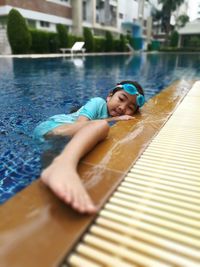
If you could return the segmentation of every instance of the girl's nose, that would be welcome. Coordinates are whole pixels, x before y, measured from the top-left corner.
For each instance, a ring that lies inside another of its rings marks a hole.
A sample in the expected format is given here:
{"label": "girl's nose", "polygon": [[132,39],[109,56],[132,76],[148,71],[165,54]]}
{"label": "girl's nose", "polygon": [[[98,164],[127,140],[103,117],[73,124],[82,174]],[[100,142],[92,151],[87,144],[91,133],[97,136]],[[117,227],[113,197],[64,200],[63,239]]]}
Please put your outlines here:
{"label": "girl's nose", "polygon": [[126,108],[126,105],[120,105],[119,108],[121,112],[124,112]]}

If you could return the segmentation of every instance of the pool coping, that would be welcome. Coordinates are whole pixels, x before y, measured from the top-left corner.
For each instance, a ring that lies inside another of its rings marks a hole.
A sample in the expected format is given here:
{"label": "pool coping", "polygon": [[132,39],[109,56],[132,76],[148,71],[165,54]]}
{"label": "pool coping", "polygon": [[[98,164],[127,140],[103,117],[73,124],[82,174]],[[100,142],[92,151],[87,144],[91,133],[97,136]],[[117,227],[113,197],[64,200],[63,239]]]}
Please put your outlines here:
{"label": "pool coping", "polygon": [[[81,215],[65,205],[50,192],[38,179],[0,207],[1,251],[0,265],[5,266],[27,267],[38,266],[57,266],[65,255],[79,239],[81,235],[88,227],[95,218],[95,215],[89,216]],[[112,127],[108,138],[103,142],[97,145],[95,149],[82,159],[78,169],[81,177],[95,203],[101,208],[131,167],[165,123],[190,89],[194,81],[189,82],[183,81],[177,81],[168,87],[159,94],[150,99],[143,108],[141,113],[136,115],[135,121],[120,122]]]}
{"label": "pool coping", "polygon": [[139,51],[135,51],[134,53],[130,52],[112,52],[92,53],[87,53],[87,52],[83,54],[84,53],[73,53],[75,54],[67,53],[60,53],[42,54],[16,54],[18,55],[12,54],[0,55],[0,58],[48,58],[65,57],[75,58],[77,57],[94,56],[111,55],[132,55],[137,54],[142,52]]}
{"label": "pool coping", "polygon": [[84,54],[80,53],[74,53],[73,55],[70,53],[61,53],[41,54],[16,54],[18,55],[10,54],[0,54],[0,58],[44,58],[66,58],[74,58],[79,57],[83,58],[86,56],[107,56],[126,55],[133,57],[132,56],[140,54],[184,54],[200,54],[200,50],[199,52],[182,51],[178,52],[169,51],[171,52],[161,51],[144,51],[136,50],[132,52],[131,51],[123,52],[91,52],[89,53],[85,52]]}

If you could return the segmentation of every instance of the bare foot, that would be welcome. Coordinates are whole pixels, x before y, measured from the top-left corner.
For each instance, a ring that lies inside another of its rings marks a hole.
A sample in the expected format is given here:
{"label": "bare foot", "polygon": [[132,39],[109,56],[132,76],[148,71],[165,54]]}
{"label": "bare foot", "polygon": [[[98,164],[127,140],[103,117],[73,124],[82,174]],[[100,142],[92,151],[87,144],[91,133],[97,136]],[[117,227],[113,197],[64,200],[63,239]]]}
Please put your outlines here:
{"label": "bare foot", "polygon": [[51,165],[42,172],[41,176],[41,180],[61,199],[66,203],[72,206],[76,210],[81,213],[93,213],[97,211],[97,209],[92,202],[83,185],[77,172],[72,168],[67,166],[65,162],[55,159]]}

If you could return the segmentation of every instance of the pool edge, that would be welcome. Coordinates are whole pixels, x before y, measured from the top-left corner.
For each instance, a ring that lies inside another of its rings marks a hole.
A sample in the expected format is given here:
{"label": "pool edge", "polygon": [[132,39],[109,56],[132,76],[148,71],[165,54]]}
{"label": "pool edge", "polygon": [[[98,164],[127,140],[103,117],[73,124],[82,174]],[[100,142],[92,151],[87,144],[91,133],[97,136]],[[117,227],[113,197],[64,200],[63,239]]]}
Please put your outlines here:
{"label": "pool edge", "polygon": [[[0,207],[1,223],[0,222],[2,254],[0,261],[0,265],[5,266],[43,266],[56,266],[65,254],[74,244],[83,232],[93,220],[94,216],[81,216],[67,207],[59,200],[38,180],[23,190]],[[123,178],[131,166],[137,159],[151,140],[161,128],[173,112],[192,86],[193,82],[177,81],[168,87],[159,94],[146,103],[141,114],[138,115],[135,122],[121,122],[111,129],[110,136],[111,138],[100,144],[90,153],[83,159],[79,167],[79,171],[81,176],[88,185],[90,193],[96,204],[103,205],[107,198]],[[99,180],[91,186],[89,182],[96,169],[101,169],[104,166]],[[103,160],[111,148],[113,153],[106,163],[106,166]],[[126,162],[122,161],[123,158],[124,152],[126,156]],[[128,142],[122,142],[125,138]],[[133,135],[134,132],[139,135]],[[155,118],[155,112],[157,117]]]}

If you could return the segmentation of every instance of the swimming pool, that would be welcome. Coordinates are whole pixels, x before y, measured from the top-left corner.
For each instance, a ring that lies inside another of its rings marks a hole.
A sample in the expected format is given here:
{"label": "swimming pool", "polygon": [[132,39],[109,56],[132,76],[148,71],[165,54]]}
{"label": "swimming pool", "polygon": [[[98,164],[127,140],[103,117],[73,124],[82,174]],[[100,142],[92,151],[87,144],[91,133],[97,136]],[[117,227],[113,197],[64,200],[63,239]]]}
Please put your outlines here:
{"label": "swimming pool", "polygon": [[175,80],[180,79],[188,80],[195,79],[199,79],[200,71],[200,54],[151,54],[141,53],[132,57],[124,56],[90,56],[83,58],[58,58],[22,59],[0,58],[0,77],[1,81],[0,90],[0,105],[1,109],[0,130],[1,145],[0,146],[0,203],[4,202],[33,181],[39,176],[41,169],[40,157],[44,148],[37,145],[32,138],[32,133],[37,123],[44,120],[51,115],[62,113],[69,112],[72,106],[84,104],[90,98],[96,96],[106,97],[108,92],[116,82],[126,79],[136,80],[144,87],[147,100]]}

